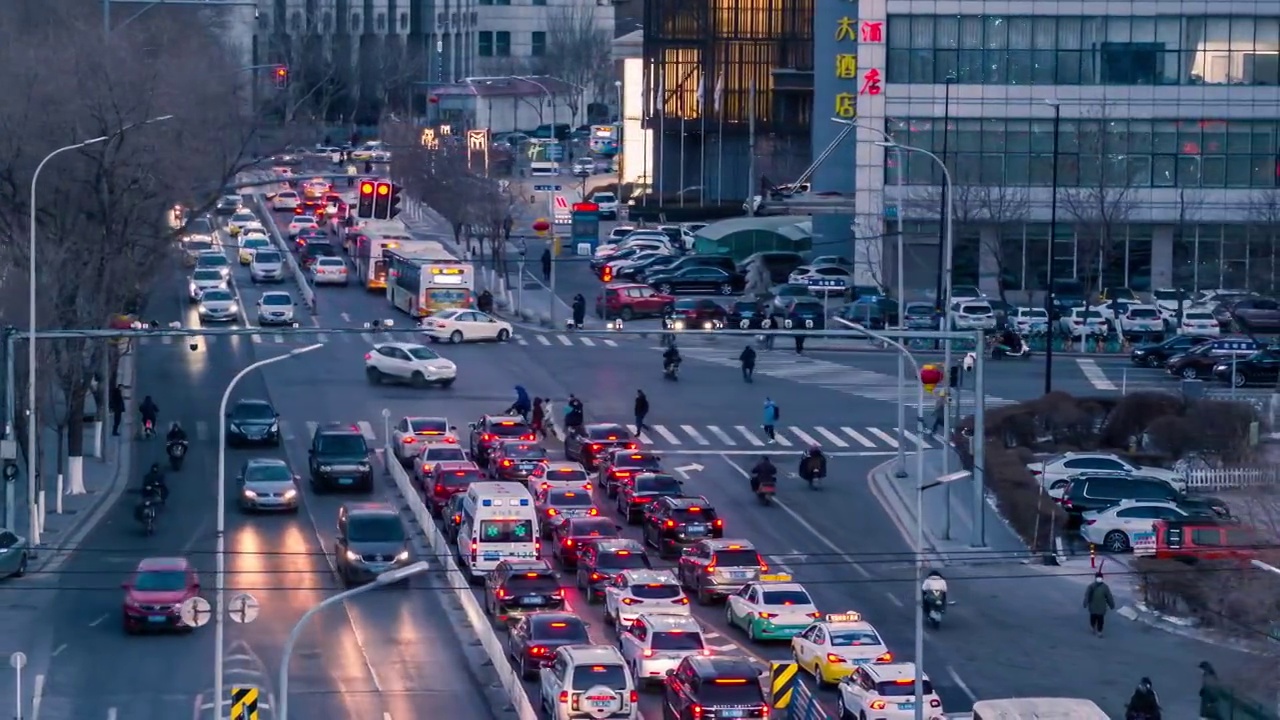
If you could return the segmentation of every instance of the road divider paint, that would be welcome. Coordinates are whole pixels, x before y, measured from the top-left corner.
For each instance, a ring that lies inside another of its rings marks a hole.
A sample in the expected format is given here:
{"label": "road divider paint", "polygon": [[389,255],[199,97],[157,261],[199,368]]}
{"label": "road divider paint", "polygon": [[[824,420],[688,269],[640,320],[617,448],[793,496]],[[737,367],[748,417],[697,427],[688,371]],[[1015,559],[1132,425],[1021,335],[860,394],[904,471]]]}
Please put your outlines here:
{"label": "road divider paint", "polygon": [[444,570],[447,580],[446,584],[454,593],[469,625],[474,632],[498,677],[504,692],[509,699],[517,720],[538,720],[539,716],[525,691],[522,679],[507,660],[505,648],[476,599],[469,589],[470,583],[458,567],[447,542],[436,526],[433,518],[423,502],[405,470],[396,462],[394,449],[388,444],[384,450],[385,465],[408,508],[426,537],[433,553]]}

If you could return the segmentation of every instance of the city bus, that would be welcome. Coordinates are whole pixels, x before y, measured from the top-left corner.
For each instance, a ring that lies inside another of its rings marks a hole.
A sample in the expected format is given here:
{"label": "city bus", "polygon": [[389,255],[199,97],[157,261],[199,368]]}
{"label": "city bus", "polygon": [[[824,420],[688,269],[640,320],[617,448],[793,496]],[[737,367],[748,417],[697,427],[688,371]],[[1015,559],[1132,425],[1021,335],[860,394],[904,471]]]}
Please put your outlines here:
{"label": "city bus", "polygon": [[355,276],[367,290],[380,290],[386,288],[387,267],[383,257],[388,250],[410,248],[421,242],[414,240],[402,223],[380,223],[376,226],[372,225],[354,230],[348,234],[348,251],[355,267]]}
{"label": "city bus", "polygon": [[423,318],[443,309],[471,307],[474,301],[475,272],[472,265],[456,258],[437,242],[415,242],[412,249],[388,250],[385,254],[389,275],[387,286],[387,296],[392,305],[415,318]]}

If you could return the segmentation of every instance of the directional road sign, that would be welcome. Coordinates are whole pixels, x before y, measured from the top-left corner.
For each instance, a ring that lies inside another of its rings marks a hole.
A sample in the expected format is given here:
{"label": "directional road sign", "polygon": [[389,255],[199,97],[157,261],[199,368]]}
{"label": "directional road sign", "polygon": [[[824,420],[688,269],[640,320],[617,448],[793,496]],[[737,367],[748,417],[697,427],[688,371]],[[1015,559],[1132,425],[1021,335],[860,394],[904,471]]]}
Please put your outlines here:
{"label": "directional road sign", "polygon": [[190,627],[200,627],[209,623],[212,618],[212,611],[209,601],[197,595],[184,601],[180,608],[180,618],[183,624]]}
{"label": "directional road sign", "polygon": [[533,189],[537,192],[560,192],[562,189],[561,185],[555,184],[548,185],[535,185]]}
{"label": "directional road sign", "polygon": [[243,624],[247,624],[256,619],[260,611],[260,606],[258,600],[250,594],[246,593],[241,593],[230,599],[230,616],[233,621]]}
{"label": "directional road sign", "polygon": [[556,224],[566,225],[571,223],[572,219],[572,215],[570,205],[567,198],[563,195],[554,195],[553,210],[553,219]]}

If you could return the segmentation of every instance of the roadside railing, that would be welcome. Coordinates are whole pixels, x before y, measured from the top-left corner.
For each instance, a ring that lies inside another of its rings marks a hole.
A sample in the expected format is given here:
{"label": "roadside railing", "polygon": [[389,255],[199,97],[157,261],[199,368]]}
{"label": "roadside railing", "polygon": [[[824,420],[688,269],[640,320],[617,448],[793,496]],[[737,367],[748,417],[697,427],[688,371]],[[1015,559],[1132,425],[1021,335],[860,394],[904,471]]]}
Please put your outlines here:
{"label": "roadside railing", "polygon": [[275,247],[281,254],[287,271],[293,279],[298,289],[303,304],[314,314],[316,310],[316,297],[304,270],[298,263],[285,238],[282,237],[273,219],[273,212],[261,195],[255,193],[252,197],[255,204],[258,216],[266,220],[262,223],[267,229]]}

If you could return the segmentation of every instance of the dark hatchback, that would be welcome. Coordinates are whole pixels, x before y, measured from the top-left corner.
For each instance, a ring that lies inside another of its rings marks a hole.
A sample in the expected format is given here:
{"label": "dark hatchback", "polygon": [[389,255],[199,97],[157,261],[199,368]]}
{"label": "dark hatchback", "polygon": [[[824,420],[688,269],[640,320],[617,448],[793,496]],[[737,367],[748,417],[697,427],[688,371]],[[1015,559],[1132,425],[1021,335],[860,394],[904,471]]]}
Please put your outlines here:
{"label": "dark hatchback", "polygon": [[770,316],[767,306],[762,302],[751,300],[737,300],[730,305],[727,312],[725,322],[726,327],[745,330],[752,329],[761,329],[763,321]]}
{"label": "dark hatchback", "polygon": [[1183,354],[1211,339],[1203,336],[1195,336],[1179,335],[1158,343],[1139,345],[1130,352],[1130,360],[1134,365],[1155,368],[1163,367],[1170,358]]}
{"label": "dark hatchback", "polygon": [[705,538],[723,538],[724,524],[706,497],[668,497],[654,502],[646,509],[642,530],[642,536],[645,543],[657,549],[660,557],[666,558],[678,556],[682,548]]}
{"label": "dark hatchback", "polygon": [[554,543],[552,553],[566,570],[576,569],[581,550],[589,542],[600,539],[618,538],[621,530],[611,519],[595,516],[590,517],[569,518],[555,527],[552,536]]}
{"label": "dark hatchback", "polygon": [[529,612],[544,610],[561,610],[565,604],[564,592],[560,586],[558,578],[545,560],[503,560],[486,578],[485,609],[493,617],[499,620],[509,620]]}
{"label": "dark hatchback", "polygon": [[675,301],[668,315],[664,320],[664,325],[669,329],[678,330],[691,329],[718,329],[726,324],[728,314],[724,307],[710,299],[683,299]]}
{"label": "dark hatchback", "polygon": [[491,476],[495,481],[526,482],[530,476],[542,461],[550,459],[546,449],[534,442],[525,440],[502,440],[492,449],[488,469]]}
{"label": "dark hatchback", "polygon": [[586,623],[576,615],[552,611],[540,611],[527,614],[511,627],[508,642],[508,652],[524,679],[529,680],[534,678],[542,666],[554,658],[556,649],[564,645],[591,644]]}
{"label": "dark hatchback", "polygon": [[618,538],[584,541],[580,550],[576,575],[576,586],[586,593],[588,604],[603,599],[605,586],[625,570],[652,569],[652,565],[642,545],[634,540]]}
{"label": "dark hatchback", "polygon": [[618,449],[610,452],[602,458],[600,466],[602,488],[606,495],[611,498],[616,497],[620,481],[641,472],[661,470],[662,464],[661,456],[653,452],[642,450],[635,451],[624,449]]}
{"label": "dark hatchback", "polygon": [[[783,329],[803,329],[807,330],[822,329],[826,328],[826,307],[822,301],[816,299],[800,298],[793,301],[788,305],[782,321]],[[896,322],[896,314],[891,318],[891,322]]]}
{"label": "dark hatchback", "polygon": [[238,400],[225,417],[227,444],[233,446],[256,444],[264,444],[277,446],[280,444],[279,415],[268,401],[254,399]]}
{"label": "dark hatchback", "polygon": [[683,486],[680,480],[669,474],[657,472],[648,472],[639,474],[620,482],[616,505],[618,513],[631,525],[640,521],[647,506],[663,497],[677,497],[681,495]]}

